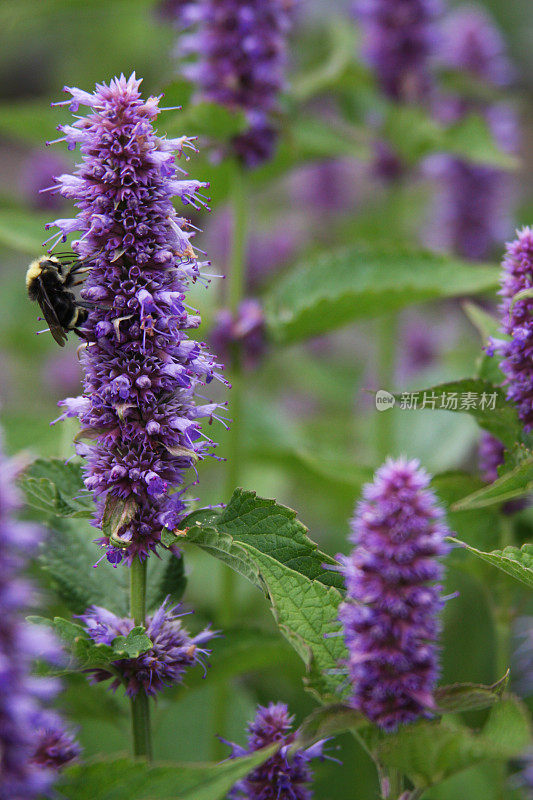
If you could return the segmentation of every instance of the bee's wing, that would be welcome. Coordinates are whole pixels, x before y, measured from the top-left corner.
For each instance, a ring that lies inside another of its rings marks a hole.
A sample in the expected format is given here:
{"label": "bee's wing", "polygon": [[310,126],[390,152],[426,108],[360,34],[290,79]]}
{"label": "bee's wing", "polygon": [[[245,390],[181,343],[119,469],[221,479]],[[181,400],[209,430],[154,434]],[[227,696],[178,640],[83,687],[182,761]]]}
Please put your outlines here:
{"label": "bee's wing", "polygon": [[54,339],[62,348],[67,340],[65,332],[58,319],[57,315],[49,298],[41,278],[38,278],[39,282],[39,290],[38,301],[46,321],[49,325],[50,331]]}

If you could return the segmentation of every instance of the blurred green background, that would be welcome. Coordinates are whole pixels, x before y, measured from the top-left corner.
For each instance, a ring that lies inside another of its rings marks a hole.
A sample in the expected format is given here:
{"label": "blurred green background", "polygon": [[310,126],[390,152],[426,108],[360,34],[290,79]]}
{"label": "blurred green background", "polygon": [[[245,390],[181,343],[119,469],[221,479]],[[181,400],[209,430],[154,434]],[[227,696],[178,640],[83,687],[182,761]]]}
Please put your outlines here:
{"label": "blurred green background", "polygon": [[[48,105],[61,97],[63,84],[85,88],[122,72],[144,76],[144,93],[159,93],[176,75],[172,53],[177,33],[155,13],[155,3],[144,0],[1,0],[2,47],[0,51],[0,414],[9,451],[69,457],[75,428],[69,423],[51,427],[58,399],[81,391],[74,335],[62,352],[47,335],[36,337],[38,311],[26,299],[23,274],[31,257],[38,255],[45,222],[71,213],[67,204],[48,211],[37,207],[33,183],[36,159],[65,113]],[[272,345],[260,366],[244,375],[244,412],[238,421],[243,441],[241,484],[295,508],[313,538],[328,552],[346,551],[349,520],[361,486],[375,466],[374,431],[377,416],[369,390],[376,389],[376,321],[369,319],[308,343],[279,348]],[[340,206],[319,210],[297,190],[306,175],[294,165],[289,172],[278,161],[252,184],[249,270],[267,262],[266,277],[256,282],[255,295],[266,291],[293,262],[329,245],[354,242],[360,232],[380,225],[391,241],[396,234],[390,220],[416,230],[422,223],[429,187],[414,185],[407,197],[396,197],[371,180],[356,155],[330,153],[330,160],[337,161],[337,189],[344,199]],[[401,312],[398,336],[400,354],[394,386],[380,387],[399,392],[473,374],[480,347],[479,336],[457,302],[447,301]],[[497,677],[489,607],[476,575],[463,569],[460,558],[448,571],[448,587],[461,595],[446,607],[442,681],[492,681]],[[392,411],[397,453],[418,457],[431,472],[462,468],[475,472],[478,431],[470,417],[444,413]],[[155,715],[155,750],[159,759],[198,760],[210,758],[215,724],[213,712],[217,675],[214,667],[205,680],[193,680],[189,691],[179,689],[179,704],[170,692],[160,697]],[[518,73],[517,85],[522,123],[522,164],[517,177],[516,225],[533,221],[531,136],[533,77],[533,19],[529,0],[487,0],[484,4],[501,26]],[[303,665],[285,641],[266,637],[257,644],[276,659],[272,666],[255,665],[235,682],[230,724],[224,736],[243,743],[245,727],[257,702],[284,699],[300,721],[315,705],[302,688]],[[86,755],[128,749],[129,723],[124,701],[77,678],[70,682],[62,701],[78,723]],[[346,736],[338,740],[341,767],[327,763],[317,766],[316,797],[320,800],[366,800],[377,796],[376,772],[367,756]],[[226,271],[224,170],[202,156],[188,162],[190,175],[213,183],[213,212],[195,217],[204,231],[197,240],[221,271]],[[292,74],[303,75],[314,66],[324,30],[349,7],[338,2],[305,2],[291,42]],[[185,552],[189,581],[185,602],[197,611],[191,627],[220,618],[220,565],[199,552]],[[486,800],[496,797],[491,766],[479,766],[427,793],[427,798]],[[239,579],[240,625],[274,633],[274,624],[261,594]],[[199,492],[202,504],[224,500],[224,463],[203,462]],[[219,283],[192,293],[203,318],[202,336],[207,336],[217,309],[223,304],[224,287]],[[492,514],[464,513],[451,522],[486,542],[495,523]],[[521,514],[521,536],[531,538],[532,512]],[[219,455],[225,456],[226,440],[222,428],[215,429]],[[57,144],[52,150],[69,167],[74,157]],[[420,356],[410,338],[418,333],[426,348]],[[274,249],[278,255],[278,272],[267,270]],[[215,643],[213,662],[226,643]],[[474,725],[483,717],[470,716]]]}

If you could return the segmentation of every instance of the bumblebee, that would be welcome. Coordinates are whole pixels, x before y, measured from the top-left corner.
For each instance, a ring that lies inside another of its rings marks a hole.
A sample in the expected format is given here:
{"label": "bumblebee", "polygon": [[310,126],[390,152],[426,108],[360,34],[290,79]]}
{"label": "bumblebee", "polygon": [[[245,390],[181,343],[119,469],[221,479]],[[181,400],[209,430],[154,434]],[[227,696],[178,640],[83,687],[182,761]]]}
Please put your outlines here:
{"label": "bumblebee", "polygon": [[83,337],[79,327],[87,320],[89,311],[94,306],[77,300],[74,294],[69,289],[84,282],[80,277],[80,273],[90,270],[80,259],[63,263],[55,256],[43,256],[31,263],[26,274],[26,286],[30,300],[38,302],[55,341],[63,347],[67,339],[67,332],[72,331]]}

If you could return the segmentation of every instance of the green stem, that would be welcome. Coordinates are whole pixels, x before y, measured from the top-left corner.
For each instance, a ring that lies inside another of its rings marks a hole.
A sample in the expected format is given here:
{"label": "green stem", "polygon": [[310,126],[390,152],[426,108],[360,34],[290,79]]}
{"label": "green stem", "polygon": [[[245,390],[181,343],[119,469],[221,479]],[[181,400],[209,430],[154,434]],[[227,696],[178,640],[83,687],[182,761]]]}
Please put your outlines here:
{"label": "green stem", "polygon": [[[246,177],[242,168],[237,164],[232,182],[233,232],[231,267],[228,282],[228,306],[235,317],[244,295],[246,259],[247,225],[247,212],[249,200],[247,196]],[[228,501],[239,484],[242,462],[242,442],[241,437],[242,415],[242,377],[238,350],[234,350],[229,369],[229,376],[232,386],[229,396],[229,408],[232,421],[228,438],[225,496]],[[222,564],[220,610],[220,623],[223,629],[230,627],[234,622],[236,611],[236,574],[227,566]],[[222,681],[216,686],[213,723],[215,734],[224,735],[226,729],[230,705],[230,687],[227,682]],[[218,739],[213,738],[213,758],[218,761],[228,752]]]}
{"label": "green stem", "polygon": [[[146,758],[149,762],[152,758],[152,751],[149,698],[144,691],[140,691],[131,701],[131,710],[133,751],[135,758]],[[146,609],[146,583],[147,561],[142,562],[136,558],[132,563],[130,570],[130,613],[135,625],[145,625]]]}
{"label": "green stem", "polygon": [[[398,317],[396,313],[380,318],[377,322],[377,354],[378,388],[393,393],[394,389],[394,380],[398,323]],[[394,454],[395,447],[394,436],[394,418],[392,408],[381,411],[376,411],[376,452],[379,463],[383,462],[388,455]]]}

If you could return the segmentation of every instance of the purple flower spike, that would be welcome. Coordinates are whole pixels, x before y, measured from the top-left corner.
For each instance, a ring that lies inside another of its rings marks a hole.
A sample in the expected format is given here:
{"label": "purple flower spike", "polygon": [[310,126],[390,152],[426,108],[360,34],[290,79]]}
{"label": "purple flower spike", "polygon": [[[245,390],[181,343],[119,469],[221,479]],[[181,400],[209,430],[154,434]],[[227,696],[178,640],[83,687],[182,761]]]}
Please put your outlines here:
{"label": "purple flower spike", "polygon": [[309,787],[313,776],[308,763],[314,758],[323,758],[323,740],[305,749],[299,749],[289,755],[290,748],[296,737],[296,732],[291,731],[293,719],[289,714],[287,706],[281,703],[270,703],[267,707],[258,706],[255,720],[249,725],[248,747],[244,748],[230,742],[225,742],[232,747],[232,757],[238,757],[252,753],[274,742],[283,743],[275,755],[235,785],[228,796],[229,800],[311,800],[312,793]]}
{"label": "purple flower spike", "polygon": [[[490,253],[492,246],[506,236],[511,229],[512,208],[514,197],[512,176],[505,171],[445,156],[432,159],[434,175],[442,188],[435,213],[436,221],[430,243],[444,249],[451,249],[473,260],[483,259]],[[505,45],[499,31],[484,9],[473,6],[450,14],[444,26],[440,59],[444,67],[455,69],[483,83],[498,88],[508,86],[514,74],[505,52]],[[483,115],[501,149],[509,153],[516,153],[519,144],[518,123],[514,109],[502,102],[491,104],[475,98],[444,96],[436,104],[435,113],[446,124],[457,122],[466,115],[474,113]]]}
{"label": "purple flower spike", "polygon": [[57,681],[31,676],[32,663],[36,658],[58,661],[61,651],[59,644],[41,627],[28,624],[23,617],[32,602],[32,586],[19,577],[32,554],[36,554],[42,539],[41,529],[15,520],[14,513],[19,507],[19,497],[14,484],[17,468],[15,463],[6,459],[2,452],[2,441],[0,436],[0,704],[0,800],[30,800],[48,793],[54,782],[56,764],[48,763],[36,755],[41,753],[43,720],[51,720],[51,714],[43,709],[43,702],[53,698],[59,689]]}
{"label": "purple flower spike", "polygon": [[233,150],[246,166],[253,167],[272,157],[278,133],[270,120],[270,114],[277,109],[278,95],[283,87],[288,33],[294,0],[203,0],[179,12],[181,17],[186,16],[193,25],[193,31],[180,39],[178,45],[178,56],[195,56],[194,60],[186,60],[181,67],[182,74],[197,85],[201,96],[232,109],[244,110],[249,123],[248,130],[233,139]]}
{"label": "purple flower spike", "polygon": [[439,672],[437,643],[441,627],[439,614],[444,604],[437,581],[442,578],[443,568],[438,559],[450,550],[444,539],[450,532],[444,521],[444,514],[429,486],[430,476],[421,468],[417,460],[389,459],[376,473],[373,483],[364,485],[362,501],[357,506],[351,539],[356,546],[351,555],[342,559],[348,597],[339,610],[349,655],[347,663],[353,691],[352,705],[387,732],[421,717],[431,717],[434,706],[433,695]]}
{"label": "purple flower spike", "polygon": [[511,337],[511,341],[500,341],[497,347],[503,359],[499,365],[506,376],[507,390],[507,398],[516,404],[521,419],[527,432],[533,430],[533,297],[525,298],[514,302],[514,298],[517,293],[524,290],[533,289],[533,231],[529,228],[524,228],[518,234],[518,238],[508,245],[503,264],[501,296],[503,301],[500,307],[503,331]]}
{"label": "purple flower spike", "polygon": [[498,479],[498,467],[503,463],[505,450],[504,446],[499,440],[488,433],[484,432],[480,439],[478,455],[479,461],[479,468],[482,480],[488,483],[492,483]]}
{"label": "purple flower spike", "polygon": [[[182,682],[186,669],[197,663],[203,664],[201,657],[211,652],[201,646],[218,634],[208,628],[192,638],[180,621],[179,606],[167,608],[167,599],[163,604],[146,622],[146,633],[151,639],[153,647],[136,658],[113,661],[114,673],[101,669],[91,671],[91,678],[94,683],[113,679],[110,688],[114,690],[124,683],[128,697],[134,697],[141,691],[153,697],[167,686],[174,685]],[[120,618],[111,612],[101,607],[91,606],[80,618],[84,623],[91,638],[98,643],[110,644],[117,636],[127,636],[135,626],[131,618]],[[120,677],[115,676],[117,671]]]}
{"label": "purple flower spike", "polygon": [[354,5],[354,12],[362,27],[364,36],[364,50],[368,61],[375,71],[382,91],[391,99],[405,103],[419,103],[426,99],[432,87],[431,59],[435,52],[438,41],[437,29],[435,23],[441,8],[439,0],[359,0]]}
{"label": "purple flower spike", "polygon": [[[84,300],[94,304],[83,330],[87,343],[82,355],[85,377],[83,397],[65,400],[63,417],[78,416],[92,443],[76,446],[79,454],[88,457],[85,484],[96,497],[98,511],[94,524],[101,527],[107,501],[127,501],[134,512],[129,522],[116,533],[125,549],[116,549],[117,542],[101,539],[110,561],[144,559],[158,547],[163,527],[177,528],[187,507],[183,498],[185,473],[207,454],[214,443],[200,431],[199,417],[205,416],[205,406],[195,406],[195,389],[220,378],[214,358],[186,333],[200,324],[200,316],[186,304],[186,294],[192,282],[208,282],[201,269],[210,262],[199,262],[191,243],[189,221],[176,215],[171,198],[177,196],[186,206],[197,208],[206,201],[201,191],[207,184],[181,176],[173,154],[196,149],[188,137],[169,139],[157,136],[153,127],[159,112],[157,97],[142,98],[139,89],[140,81],[135,76],[115,78],[109,85],[97,85],[93,94],[67,87],[75,105],[84,104],[92,110],[69,125],[59,126],[65,141],[73,146],[80,145],[82,160],[74,174],[58,177],[58,189],[64,196],[73,199],[80,210],[76,218],[54,221],[62,235],[76,229],[82,233],[72,247],[91,269],[82,292]],[[217,403],[212,403],[210,417],[216,418]]]}

